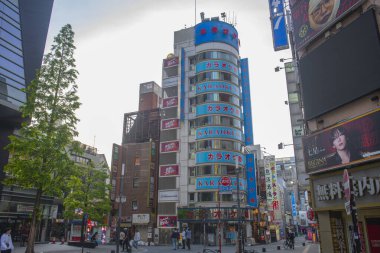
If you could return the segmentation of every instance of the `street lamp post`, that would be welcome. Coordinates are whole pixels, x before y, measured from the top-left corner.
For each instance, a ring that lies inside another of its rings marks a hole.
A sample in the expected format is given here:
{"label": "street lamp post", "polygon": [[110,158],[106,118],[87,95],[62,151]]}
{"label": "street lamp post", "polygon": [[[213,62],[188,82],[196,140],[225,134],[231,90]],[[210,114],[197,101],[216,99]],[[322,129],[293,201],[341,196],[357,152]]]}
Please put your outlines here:
{"label": "street lamp post", "polygon": [[123,162],[120,178],[120,182],[119,197],[115,199],[118,203],[119,202],[118,214],[118,218],[116,230],[116,253],[119,253],[120,239],[120,227],[122,208],[122,204],[126,202],[126,198],[127,197],[123,196],[123,181],[125,170],[125,165]]}
{"label": "street lamp post", "polygon": [[241,241],[241,226],[240,221],[241,217],[240,200],[240,183],[239,181],[240,169],[238,166],[238,158],[236,155],[235,162],[235,171],[237,179],[237,205],[238,211],[237,209],[238,217],[238,243],[237,252],[240,253],[242,252]]}

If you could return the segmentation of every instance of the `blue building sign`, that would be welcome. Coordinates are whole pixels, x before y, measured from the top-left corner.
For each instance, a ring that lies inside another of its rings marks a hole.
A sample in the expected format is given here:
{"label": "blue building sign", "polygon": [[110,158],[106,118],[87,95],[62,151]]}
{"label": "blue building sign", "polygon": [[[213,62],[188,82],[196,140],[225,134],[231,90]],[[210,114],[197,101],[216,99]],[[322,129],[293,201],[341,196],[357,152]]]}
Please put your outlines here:
{"label": "blue building sign", "polygon": [[[196,190],[208,190],[213,189],[217,190],[220,188],[219,185],[220,177],[202,177],[196,179]],[[239,190],[244,191],[246,190],[246,181],[244,180],[239,180]],[[237,178],[233,177],[235,178],[231,178],[231,189],[233,190],[237,190]]]}
{"label": "blue building sign", "polygon": [[237,107],[229,104],[219,103],[210,103],[206,104],[196,105],[196,116],[208,115],[213,114],[218,114],[231,115],[236,117],[241,118],[241,112],[240,108]]}
{"label": "blue building sign", "polygon": [[210,60],[208,61],[203,61],[199,63],[197,63],[196,68],[196,73],[199,73],[205,71],[215,70],[229,72],[235,74],[237,77],[238,75],[238,68],[233,64],[227,61],[217,60]]}
{"label": "blue building sign", "polygon": [[230,24],[220,21],[203,21],[195,26],[195,46],[205,43],[214,42],[219,42],[229,44],[237,50],[239,50],[239,46],[238,33],[236,29]]}
{"label": "blue building sign", "polygon": [[270,15],[272,31],[273,41],[274,50],[277,51],[290,48],[289,47],[287,33],[285,18],[284,5],[284,0],[269,0]]}
{"label": "blue building sign", "polygon": [[196,129],[196,140],[206,139],[210,138],[231,139],[242,141],[242,134],[241,130],[235,128],[218,126],[211,126],[207,127],[204,127]]}
{"label": "blue building sign", "polygon": [[295,199],[294,192],[291,193],[291,198],[292,212],[292,216],[295,217],[297,216],[296,202]]}
{"label": "blue building sign", "polygon": [[[244,117],[244,124],[245,146],[254,145],[253,135],[252,118],[251,108],[250,89],[249,75],[248,66],[248,59],[246,58],[241,60],[241,73],[242,95],[242,99],[244,111],[243,115]],[[255,158],[253,154],[246,154],[246,163],[247,193],[247,205],[257,208],[258,207],[257,190],[257,182],[255,164]]]}
{"label": "blue building sign", "polygon": [[231,151],[203,151],[201,152],[197,152],[196,155],[196,164],[217,163],[227,163],[235,165],[235,160],[237,156],[238,162],[238,164],[244,166],[245,164],[245,156],[240,153]]}
{"label": "blue building sign", "polygon": [[229,93],[240,97],[240,91],[238,86],[224,82],[216,81],[210,81],[212,82],[207,82],[201,83],[196,85],[196,95],[204,93],[213,92],[220,92]]}

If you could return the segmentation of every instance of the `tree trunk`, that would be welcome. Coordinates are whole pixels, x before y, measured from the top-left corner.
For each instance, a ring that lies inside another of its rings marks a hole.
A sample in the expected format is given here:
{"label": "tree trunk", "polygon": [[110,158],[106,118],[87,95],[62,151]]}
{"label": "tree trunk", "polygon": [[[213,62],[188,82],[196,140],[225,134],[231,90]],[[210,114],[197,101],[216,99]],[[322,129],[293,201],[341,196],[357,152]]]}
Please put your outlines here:
{"label": "tree trunk", "polygon": [[41,201],[42,191],[41,189],[37,189],[34,207],[32,217],[32,221],[29,233],[27,245],[25,253],[34,253],[34,247],[36,232],[36,227],[37,223],[40,213],[40,205]]}

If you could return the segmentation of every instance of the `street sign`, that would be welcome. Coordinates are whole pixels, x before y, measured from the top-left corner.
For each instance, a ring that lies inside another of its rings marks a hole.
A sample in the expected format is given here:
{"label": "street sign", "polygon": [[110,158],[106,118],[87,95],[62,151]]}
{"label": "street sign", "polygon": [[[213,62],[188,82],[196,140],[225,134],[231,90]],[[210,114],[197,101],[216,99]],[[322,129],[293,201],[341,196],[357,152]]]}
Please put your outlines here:
{"label": "street sign", "polygon": [[350,208],[351,204],[351,196],[350,181],[350,177],[347,169],[345,169],[343,175],[343,182],[344,194],[346,202],[345,203],[345,207],[347,215],[350,215],[351,212]]}

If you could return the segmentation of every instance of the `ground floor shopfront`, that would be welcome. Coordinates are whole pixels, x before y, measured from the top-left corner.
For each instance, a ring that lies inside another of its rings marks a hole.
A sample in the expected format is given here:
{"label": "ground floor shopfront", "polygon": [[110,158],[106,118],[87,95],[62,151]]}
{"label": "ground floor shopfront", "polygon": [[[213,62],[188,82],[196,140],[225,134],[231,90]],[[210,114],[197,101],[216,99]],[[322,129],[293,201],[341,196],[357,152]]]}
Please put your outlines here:
{"label": "ground floor shopfront", "polygon": [[171,243],[170,236],[174,228],[176,228],[183,232],[183,229],[190,228],[192,232],[192,243],[213,246],[219,245],[219,241],[223,245],[236,245],[238,238],[239,225],[241,229],[242,240],[248,243],[253,243],[256,241],[253,237],[258,237],[259,233],[259,226],[257,209],[249,208],[241,208],[241,218],[239,222],[238,216],[239,210],[235,207],[223,207],[219,208],[178,208],[178,216],[169,216],[165,219],[173,221],[163,224],[160,219],[158,223],[159,227],[157,230],[158,235],[155,234],[155,238],[157,236],[159,244],[167,244]]}
{"label": "ground floor shopfront", "polygon": [[353,244],[354,240],[353,235],[353,229],[355,225],[358,229],[358,234],[361,244],[361,252],[375,253],[380,252],[380,163],[372,164],[348,169],[352,176],[353,189],[357,211],[357,224],[353,223],[352,215],[346,214],[345,204],[343,178],[343,170],[342,170],[311,176],[313,200],[313,205],[318,221],[318,226],[322,253],[339,253],[352,252]]}

